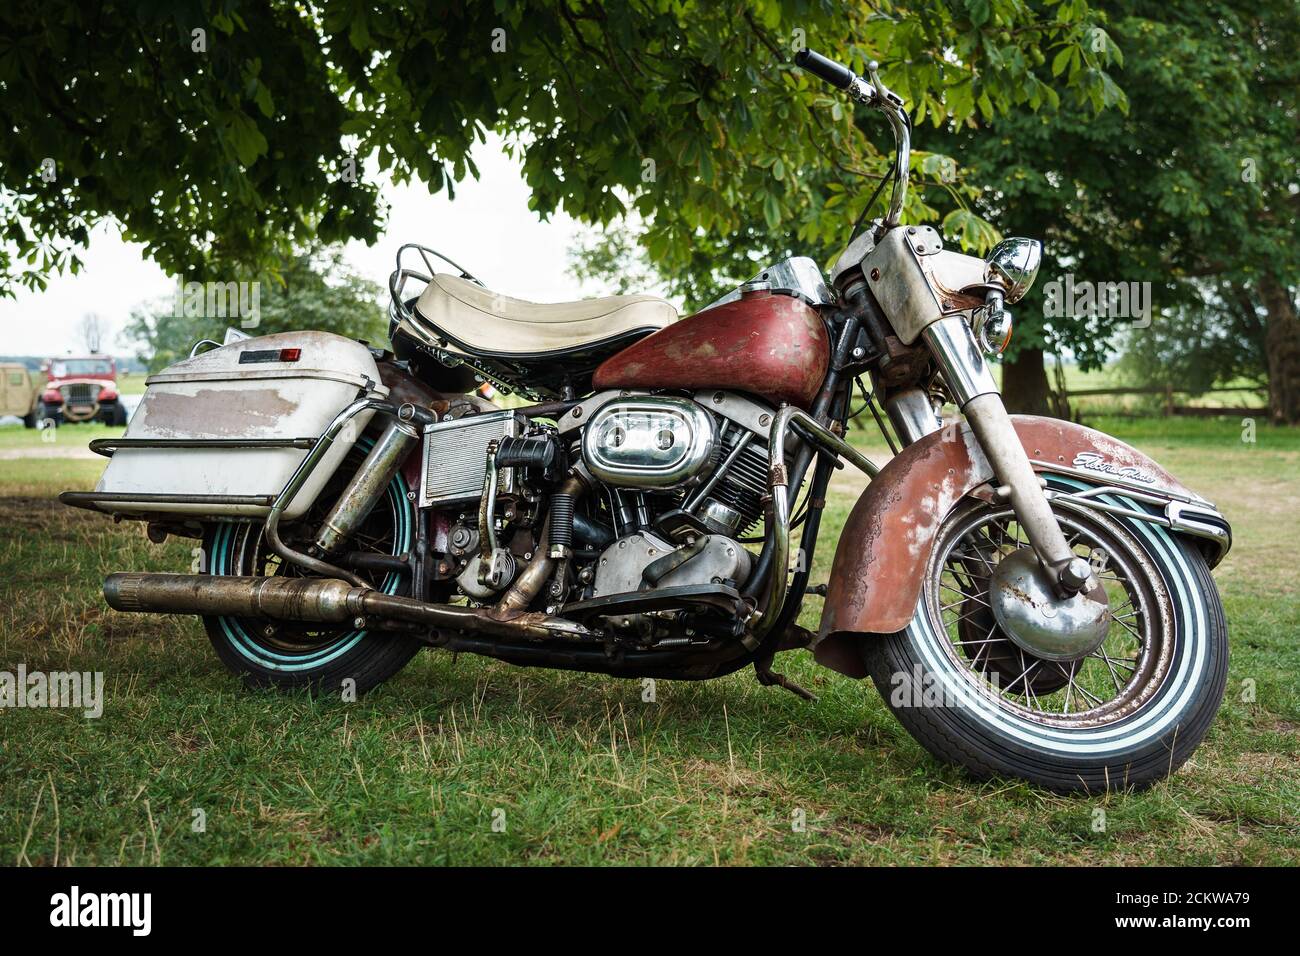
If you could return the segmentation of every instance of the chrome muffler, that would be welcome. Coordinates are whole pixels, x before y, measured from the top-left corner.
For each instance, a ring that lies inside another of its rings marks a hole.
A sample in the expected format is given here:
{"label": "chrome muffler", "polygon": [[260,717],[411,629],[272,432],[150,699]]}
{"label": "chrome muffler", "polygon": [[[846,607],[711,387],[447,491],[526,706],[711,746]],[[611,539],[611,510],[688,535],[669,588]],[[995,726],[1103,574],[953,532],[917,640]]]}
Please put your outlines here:
{"label": "chrome muffler", "polygon": [[364,614],[363,597],[366,590],[341,580],[280,577],[253,577],[117,572],[105,578],[103,592],[109,606],[120,611],[270,618],[280,620],[341,623]]}
{"label": "chrome muffler", "polygon": [[433,630],[445,630],[538,640],[558,638],[597,638],[601,635],[573,621],[532,612],[505,619],[493,616],[492,609],[430,604],[361,587],[339,579],[262,577],[119,572],[108,575],[102,588],[108,605],[118,611],[266,618],[289,621],[351,624],[357,628],[389,621],[421,625]]}

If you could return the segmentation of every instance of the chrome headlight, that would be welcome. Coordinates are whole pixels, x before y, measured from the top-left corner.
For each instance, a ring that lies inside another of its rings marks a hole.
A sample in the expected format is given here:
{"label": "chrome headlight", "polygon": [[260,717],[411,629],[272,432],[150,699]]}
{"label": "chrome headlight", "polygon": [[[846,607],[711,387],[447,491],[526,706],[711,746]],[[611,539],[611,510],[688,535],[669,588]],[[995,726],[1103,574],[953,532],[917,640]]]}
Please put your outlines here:
{"label": "chrome headlight", "polygon": [[646,396],[611,400],[593,414],[583,435],[582,452],[587,469],[597,478],[610,484],[643,488],[674,489],[690,483],[712,459],[716,441],[716,430],[712,416],[695,402],[682,398]]}
{"label": "chrome headlight", "polygon": [[986,260],[987,276],[990,280],[999,280],[1005,287],[1005,301],[1009,304],[1015,303],[1027,293],[1034,283],[1041,260],[1042,247],[1039,241],[1027,238],[1013,237],[1004,240],[994,247]]}

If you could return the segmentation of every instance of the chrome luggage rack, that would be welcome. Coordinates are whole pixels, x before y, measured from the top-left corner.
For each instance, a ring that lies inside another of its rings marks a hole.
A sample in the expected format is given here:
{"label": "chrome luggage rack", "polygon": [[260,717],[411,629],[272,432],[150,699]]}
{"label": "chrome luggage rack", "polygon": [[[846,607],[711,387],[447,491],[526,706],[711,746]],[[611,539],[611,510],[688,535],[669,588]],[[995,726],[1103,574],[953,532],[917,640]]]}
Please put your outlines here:
{"label": "chrome luggage rack", "polygon": [[176,439],[154,438],[133,439],[119,438],[104,438],[91,440],[88,446],[91,452],[110,458],[116,450],[137,448],[190,449],[251,449],[286,448],[311,449],[319,439],[301,438],[250,439],[230,438],[208,439]]}
{"label": "chrome luggage rack", "polygon": [[[396,257],[396,270],[389,276],[390,308],[390,317],[415,321],[416,315],[406,304],[405,287],[408,280],[415,279],[428,285],[436,271],[430,259],[430,255],[440,259],[460,271],[461,276],[485,288],[484,283],[448,257],[428,247],[415,243],[408,243],[399,247]],[[425,272],[403,266],[403,255],[409,250],[416,250],[427,269]]]}

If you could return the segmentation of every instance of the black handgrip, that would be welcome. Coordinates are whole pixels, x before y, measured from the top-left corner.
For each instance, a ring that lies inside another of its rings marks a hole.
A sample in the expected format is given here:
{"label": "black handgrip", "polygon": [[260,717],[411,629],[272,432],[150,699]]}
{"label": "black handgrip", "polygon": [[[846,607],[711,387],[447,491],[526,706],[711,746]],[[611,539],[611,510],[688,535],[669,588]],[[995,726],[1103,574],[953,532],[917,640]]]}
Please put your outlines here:
{"label": "black handgrip", "polygon": [[796,65],[811,72],[838,89],[848,89],[856,75],[845,66],[835,61],[825,57],[808,48],[805,48],[796,53],[795,60]]}

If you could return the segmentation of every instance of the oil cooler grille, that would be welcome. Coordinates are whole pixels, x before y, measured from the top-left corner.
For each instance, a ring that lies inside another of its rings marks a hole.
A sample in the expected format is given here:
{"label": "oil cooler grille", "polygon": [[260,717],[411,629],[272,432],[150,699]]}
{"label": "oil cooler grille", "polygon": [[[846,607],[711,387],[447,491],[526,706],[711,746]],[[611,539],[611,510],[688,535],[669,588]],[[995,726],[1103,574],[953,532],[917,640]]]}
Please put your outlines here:
{"label": "oil cooler grille", "polygon": [[[426,428],[424,438],[421,506],[426,507],[478,500],[482,493],[488,443],[506,436],[515,437],[519,434],[519,420],[513,412],[504,411],[469,416],[451,421],[432,424]],[[516,492],[515,469],[505,469],[499,474],[498,493],[509,494]]]}

